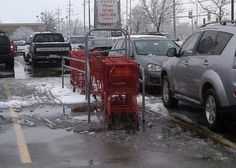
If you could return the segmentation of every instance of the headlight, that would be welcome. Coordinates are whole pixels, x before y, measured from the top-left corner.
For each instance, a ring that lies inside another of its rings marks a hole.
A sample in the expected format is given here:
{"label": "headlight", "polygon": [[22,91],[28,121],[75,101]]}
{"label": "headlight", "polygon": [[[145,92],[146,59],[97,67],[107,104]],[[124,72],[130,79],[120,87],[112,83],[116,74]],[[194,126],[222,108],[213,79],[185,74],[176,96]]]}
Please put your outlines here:
{"label": "headlight", "polygon": [[161,71],[161,66],[153,64],[148,64],[147,69],[149,71]]}

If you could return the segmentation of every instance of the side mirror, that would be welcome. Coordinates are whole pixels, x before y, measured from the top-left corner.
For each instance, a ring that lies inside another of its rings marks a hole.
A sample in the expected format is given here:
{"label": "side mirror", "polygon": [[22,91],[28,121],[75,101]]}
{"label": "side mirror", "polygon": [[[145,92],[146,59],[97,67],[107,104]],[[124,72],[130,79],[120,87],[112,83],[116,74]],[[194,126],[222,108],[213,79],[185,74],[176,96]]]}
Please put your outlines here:
{"label": "side mirror", "polygon": [[172,57],[177,56],[177,52],[176,48],[169,48],[167,51],[167,55],[168,57]]}

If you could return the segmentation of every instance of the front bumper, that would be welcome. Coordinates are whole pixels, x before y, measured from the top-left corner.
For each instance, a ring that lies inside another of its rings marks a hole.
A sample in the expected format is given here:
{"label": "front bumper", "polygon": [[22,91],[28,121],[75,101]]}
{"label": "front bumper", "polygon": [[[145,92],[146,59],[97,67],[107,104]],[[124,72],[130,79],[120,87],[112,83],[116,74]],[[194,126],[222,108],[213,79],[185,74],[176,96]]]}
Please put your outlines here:
{"label": "front bumper", "polygon": [[145,72],[145,86],[150,87],[160,87],[161,85],[161,72]]}

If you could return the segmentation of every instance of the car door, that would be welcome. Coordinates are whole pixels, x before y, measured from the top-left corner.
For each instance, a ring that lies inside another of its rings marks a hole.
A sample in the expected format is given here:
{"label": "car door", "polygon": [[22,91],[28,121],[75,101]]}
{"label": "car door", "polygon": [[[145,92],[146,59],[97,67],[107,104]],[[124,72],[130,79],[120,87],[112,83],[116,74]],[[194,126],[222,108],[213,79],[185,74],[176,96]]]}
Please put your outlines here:
{"label": "car door", "polygon": [[203,76],[206,71],[210,69],[212,70],[216,70],[215,64],[219,61],[221,52],[222,52],[225,46],[231,37],[232,35],[228,33],[221,32],[213,30],[207,30],[209,31],[205,31],[198,43],[196,50],[196,55],[189,57],[188,63],[189,65],[189,71],[188,69],[189,77],[189,85],[192,87],[189,87],[189,94],[188,96],[196,100],[200,100],[200,95],[201,81]]}
{"label": "car door", "polygon": [[173,86],[173,88],[175,92],[180,94],[182,95],[186,95],[187,97],[189,90],[189,74],[188,72],[189,66],[188,62],[190,57],[194,55],[195,55],[195,53],[196,45],[202,33],[203,32],[197,32],[188,38],[182,46],[180,50],[179,56],[176,58],[174,63],[172,64],[171,69],[172,77],[171,75]]}
{"label": "car door", "polygon": [[209,57],[212,56],[212,51],[211,53],[213,46],[214,46],[218,31],[214,31],[210,30],[209,31],[205,31],[202,36],[197,45],[196,50],[196,54],[189,57],[188,62],[188,71],[189,80],[188,78],[189,88],[189,92],[187,95],[187,96],[196,100],[200,100],[199,97],[199,93],[201,80],[202,76],[207,69],[208,69],[210,64],[212,64],[213,63],[209,63]]}

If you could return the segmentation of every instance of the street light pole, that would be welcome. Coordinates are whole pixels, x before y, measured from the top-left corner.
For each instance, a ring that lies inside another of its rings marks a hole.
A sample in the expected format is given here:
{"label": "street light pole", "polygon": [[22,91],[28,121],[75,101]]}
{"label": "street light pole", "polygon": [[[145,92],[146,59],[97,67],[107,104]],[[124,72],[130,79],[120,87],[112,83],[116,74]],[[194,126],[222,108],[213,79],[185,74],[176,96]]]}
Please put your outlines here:
{"label": "street light pole", "polygon": [[175,0],[173,0],[173,37],[175,41],[176,37],[176,13],[175,6],[176,8]]}
{"label": "street light pole", "polygon": [[231,0],[231,20],[234,20],[234,0]]}
{"label": "street light pole", "polygon": [[90,0],[88,0],[88,15],[89,27],[89,31],[91,29],[90,16]]}
{"label": "street light pole", "polygon": [[86,10],[85,8],[86,4],[85,5],[86,1],[87,0],[84,0],[84,5],[83,3],[84,7],[84,33],[85,35],[85,30],[86,24],[85,26],[85,21],[86,15],[85,17],[86,13],[85,9]]}
{"label": "street light pole", "polygon": [[126,0],[126,31],[128,31],[128,0]]}

